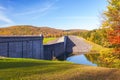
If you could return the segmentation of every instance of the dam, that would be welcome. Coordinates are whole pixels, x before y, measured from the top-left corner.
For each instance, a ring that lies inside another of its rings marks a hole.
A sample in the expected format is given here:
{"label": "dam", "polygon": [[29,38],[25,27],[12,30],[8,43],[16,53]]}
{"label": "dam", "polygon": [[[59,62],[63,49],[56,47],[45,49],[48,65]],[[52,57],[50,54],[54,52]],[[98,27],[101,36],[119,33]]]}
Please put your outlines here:
{"label": "dam", "polygon": [[83,52],[81,53],[89,52],[92,46],[88,44],[84,41],[85,40],[76,36],[64,36],[58,39],[54,42],[50,44],[43,45],[43,36],[0,36],[0,56],[8,57],[19,58],[31,58],[40,59],[51,60],[55,57],[56,58],[60,58],[62,55],[62,58],[66,58],[66,56],[70,53],[79,53]]}

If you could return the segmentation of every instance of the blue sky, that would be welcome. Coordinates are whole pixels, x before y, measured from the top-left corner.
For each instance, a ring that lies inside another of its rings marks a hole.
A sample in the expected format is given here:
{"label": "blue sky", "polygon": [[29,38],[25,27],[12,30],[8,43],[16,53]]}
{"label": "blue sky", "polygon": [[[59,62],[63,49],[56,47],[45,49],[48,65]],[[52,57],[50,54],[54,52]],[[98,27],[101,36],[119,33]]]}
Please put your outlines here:
{"label": "blue sky", "polygon": [[90,30],[94,29],[99,28],[100,24],[101,15],[104,10],[106,10],[107,2],[106,0],[0,0],[0,27],[5,27],[13,25],[31,25],[40,27],[41,26],[48,26],[53,28],[64,29],[86,29]]}

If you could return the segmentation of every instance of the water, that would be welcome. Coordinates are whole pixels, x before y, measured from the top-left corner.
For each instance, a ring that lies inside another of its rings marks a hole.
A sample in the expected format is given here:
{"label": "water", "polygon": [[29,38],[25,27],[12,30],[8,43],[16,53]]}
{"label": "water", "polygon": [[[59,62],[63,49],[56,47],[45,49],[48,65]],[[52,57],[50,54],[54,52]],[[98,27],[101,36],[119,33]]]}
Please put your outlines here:
{"label": "water", "polygon": [[107,67],[110,68],[119,68],[120,70],[120,53],[119,55],[111,54],[83,54],[81,55],[74,55],[70,57],[69,56],[66,60],[77,64],[81,64],[93,66]]}
{"label": "water", "polygon": [[68,57],[67,60],[68,61],[79,64],[91,65],[92,66],[97,66],[97,64],[95,64],[88,60],[85,56],[86,55],[76,55],[74,56]]}

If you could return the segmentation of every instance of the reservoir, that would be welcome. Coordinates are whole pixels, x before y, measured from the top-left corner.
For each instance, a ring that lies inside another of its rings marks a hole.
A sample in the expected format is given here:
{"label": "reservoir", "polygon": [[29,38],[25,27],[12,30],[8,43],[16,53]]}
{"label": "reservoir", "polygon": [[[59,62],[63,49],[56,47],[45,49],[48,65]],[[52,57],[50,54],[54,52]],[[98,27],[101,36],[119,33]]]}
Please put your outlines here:
{"label": "reservoir", "polygon": [[80,64],[92,66],[104,67],[113,68],[119,68],[120,70],[120,53],[119,55],[109,54],[81,54],[77,55],[73,55],[67,58],[66,60],[70,62],[72,62],[76,64]]}
{"label": "reservoir", "polygon": [[68,61],[78,64],[81,64],[93,66],[97,66],[97,64],[93,63],[87,59],[85,55],[83,54],[81,55],[75,55],[67,58],[67,62]]}

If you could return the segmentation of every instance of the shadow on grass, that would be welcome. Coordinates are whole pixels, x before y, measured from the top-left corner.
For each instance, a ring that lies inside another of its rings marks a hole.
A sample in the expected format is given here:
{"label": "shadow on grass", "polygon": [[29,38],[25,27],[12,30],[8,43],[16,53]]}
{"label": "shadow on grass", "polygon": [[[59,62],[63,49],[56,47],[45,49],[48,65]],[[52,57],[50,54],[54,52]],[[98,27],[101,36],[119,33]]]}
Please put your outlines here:
{"label": "shadow on grass", "polygon": [[35,63],[27,62],[0,62],[0,69],[15,68],[22,67],[28,67],[40,65],[39,63]]}
{"label": "shadow on grass", "polygon": [[13,68],[22,68],[27,67],[40,66],[44,66],[42,67],[49,66],[53,66],[62,65],[60,64],[66,65],[66,63],[62,62],[64,63],[60,62],[48,61],[42,61],[44,62],[40,61],[11,61],[13,60],[9,61],[7,58],[7,61],[0,61],[0,69],[4,69]]}

